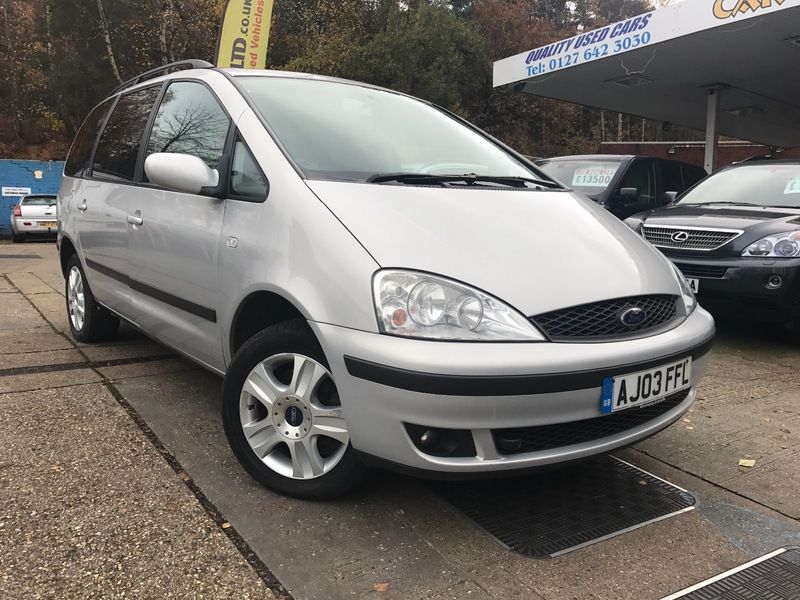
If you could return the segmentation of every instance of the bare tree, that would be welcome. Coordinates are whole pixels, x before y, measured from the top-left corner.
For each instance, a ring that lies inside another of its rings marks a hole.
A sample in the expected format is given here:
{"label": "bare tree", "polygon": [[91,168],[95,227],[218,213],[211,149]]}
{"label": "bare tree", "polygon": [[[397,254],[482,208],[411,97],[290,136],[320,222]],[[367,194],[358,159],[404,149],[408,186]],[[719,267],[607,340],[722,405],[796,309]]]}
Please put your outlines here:
{"label": "bare tree", "polygon": [[114,54],[111,41],[109,25],[106,15],[102,0],[96,0],[100,21],[100,25],[106,48],[108,59],[117,82],[122,83],[122,78],[120,74]]}

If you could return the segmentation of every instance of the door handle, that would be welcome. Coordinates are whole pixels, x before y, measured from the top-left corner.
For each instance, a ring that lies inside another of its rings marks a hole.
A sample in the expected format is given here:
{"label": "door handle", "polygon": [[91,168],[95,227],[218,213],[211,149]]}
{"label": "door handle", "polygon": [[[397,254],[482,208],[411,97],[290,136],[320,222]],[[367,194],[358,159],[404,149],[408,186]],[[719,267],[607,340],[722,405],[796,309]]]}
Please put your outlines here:
{"label": "door handle", "polygon": [[127,218],[127,222],[132,225],[135,226],[139,226],[143,225],[143,219],[132,215],[128,215]]}
{"label": "door handle", "polygon": [[85,212],[88,208],[86,201],[85,200],[78,204],[77,209],[81,212]]}

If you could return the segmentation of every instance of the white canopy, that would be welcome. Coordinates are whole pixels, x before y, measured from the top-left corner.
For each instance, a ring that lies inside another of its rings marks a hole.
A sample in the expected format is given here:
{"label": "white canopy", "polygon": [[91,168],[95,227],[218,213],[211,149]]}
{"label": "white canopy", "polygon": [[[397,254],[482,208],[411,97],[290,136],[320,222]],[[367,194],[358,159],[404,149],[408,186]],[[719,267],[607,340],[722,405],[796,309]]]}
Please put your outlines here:
{"label": "white canopy", "polygon": [[[494,87],[513,84],[519,91],[705,130],[713,153],[719,133],[775,146],[787,147],[800,145],[800,2],[796,0],[689,0],[499,61],[494,64]],[[712,168],[716,156],[707,156],[707,168]]]}

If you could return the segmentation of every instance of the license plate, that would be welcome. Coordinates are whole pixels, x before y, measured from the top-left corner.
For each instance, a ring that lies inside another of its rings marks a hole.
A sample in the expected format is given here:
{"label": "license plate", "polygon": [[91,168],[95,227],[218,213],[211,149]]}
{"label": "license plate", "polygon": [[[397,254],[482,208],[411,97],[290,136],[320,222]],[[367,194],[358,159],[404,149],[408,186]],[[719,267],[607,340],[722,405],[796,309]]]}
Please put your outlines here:
{"label": "license plate", "polygon": [[690,288],[695,294],[699,292],[700,284],[700,280],[698,279],[690,278],[686,278],[687,283]]}
{"label": "license plate", "polygon": [[606,378],[603,383],[603,393],[601,410],[602,414],[610,414],[620,411],[657,403],[676,393],[691,387],[692,357],[683,360],[653,369],[623,376]]}
{"label": "license plate", "polygon": [[38,224],[39,227],[44,228],[54,228],[58,225],[56,221],[40,221]]}

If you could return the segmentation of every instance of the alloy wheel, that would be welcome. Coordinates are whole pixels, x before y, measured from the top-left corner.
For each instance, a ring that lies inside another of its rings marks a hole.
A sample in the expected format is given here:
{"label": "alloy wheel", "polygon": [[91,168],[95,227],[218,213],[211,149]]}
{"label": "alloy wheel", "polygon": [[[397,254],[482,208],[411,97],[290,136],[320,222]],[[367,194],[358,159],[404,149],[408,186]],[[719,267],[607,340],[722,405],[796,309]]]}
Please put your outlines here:
{"label": "alloy wheel", "polygon": [[72,325],[76,331],[81,331],[85,321],[85,296],[82,276],[80,270],[74,265],[70,271],[68,277],[68,297],[69,317]]}
{"label": "alloy wheel", "polygon": [[241,393],[239,409],[242,429],[251,449],[268,468],[285,477],[301,480],[315,479],[329,472],[342,460],[349,443],[349,435],[332,375],[322,364],[306,356],[290,353],[272,356],[256,365],[245,380]]}

